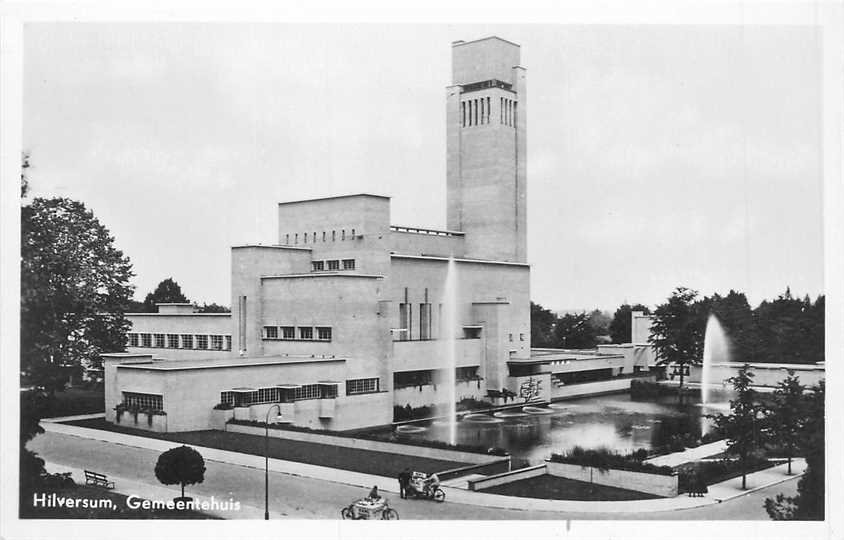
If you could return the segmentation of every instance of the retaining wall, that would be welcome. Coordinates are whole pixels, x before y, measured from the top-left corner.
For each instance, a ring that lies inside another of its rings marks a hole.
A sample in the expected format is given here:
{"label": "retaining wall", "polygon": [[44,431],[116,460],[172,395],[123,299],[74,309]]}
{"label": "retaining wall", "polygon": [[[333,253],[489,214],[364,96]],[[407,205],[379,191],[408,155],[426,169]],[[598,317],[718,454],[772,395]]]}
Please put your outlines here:
{"label": "retaining wall", "polygon": [[[667,497],[675,497],[678,492],[678,478],[676,474],[670,476],[613,469],[602,471],[593,468],[591,472],[591,481],[596,484],[642,492]],[[546,465],[547,474],[570,479],[590,482],[590,467],[583,467],[579,465],[558,463],[548,461]]]}
{"label": "retaining wall", "polygon": [[520,480],[546,475],[546,464],[542,464],[490,476],[486,478],[477,480],[470,480],[468,483],[470,491],[477,491],[500,485],[509,483]]}
{"label": "retaining wall", "polygon": [[[501,456],[497,456],[453,450],[409,445],[349,437],[334,436],[325,434],[276,429],[269,429],[270,436],[278,438],[367,450],[435,459],[476,464],[487,464],[501,459]],[[264,436],[265,431],[264,427],[239,425],[230,423],[226,425],[226,431]]]}

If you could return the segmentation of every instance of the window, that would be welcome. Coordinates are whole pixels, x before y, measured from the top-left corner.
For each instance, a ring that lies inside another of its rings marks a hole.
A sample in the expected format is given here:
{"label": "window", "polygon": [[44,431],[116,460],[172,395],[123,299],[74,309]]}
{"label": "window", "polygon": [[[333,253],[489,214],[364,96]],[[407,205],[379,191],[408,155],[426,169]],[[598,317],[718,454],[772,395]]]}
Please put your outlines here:
{"label": "window", "polygon": [[402,330],[400,334],[400,340],[406,340],[410,339],[410,325],[411,323],[410,304],[406,303],[399,303],[399,328]]}
{"label": "window", "polygon": [[379,378],[368,378],[366,379],[362,379],[346,380],[346,391],[347,395],[370,393],[379,392]]}
{"label": "window", "polygon": [[486,97],[486,123],[490,123],[491,111],[491,99],[490,97]]}
{"label": "window", "polygon": [[313,243],[316,243],[317,239],[317,233],[315,232],[313,232]]}
{"label": "window", "polygon": [[431,339],[431,303],[423,303],[419,305],[419,320],[420,326],[419,339],[424,340]]}
{"label": "window", "polygon": [[328,270],[339,270],[339,266],[340,262],[339,260],[328,260],[327,263]]}
{"label": "window", "polygon": [[466,104],[465,102],[461,102],[461,119],[462,127],[466,127]]}
{"label": "window", "polygon": [[468,381],[477,380],[478,378],[477,370],[478,370],[477,366],[473,366],[469,367],[460,367],[456,368],[455,375],[455,381]]}
{"label": "window", "polygon": [[295,339],[295,334],[294,327],[290,326],[283,326],[285,327],[281,327],[282,333],[282,339],[286,339],[290,340]]}
{"label": "window", "polygon": [[128,407],[142,409],[147,409],[157,411],[161,411],[163,408],[163,403],[162,396],[157,394],[152,394],[128,392],[123,392],[123,404]]}
{"label": "window", "polygon": [[509,341],[512,342],[513,342],[513,333],[509,333]]}
{"label": "window", "polygon": [[502,96],[500,99],[500,109],[499,107],[500,114],[500,118],[499,120],[500,124],[504,124],[504,99]]}
{"label": "window", "polygon": [[338,385],[334,384],[321,384],[321,398],[326,399],[336,398],[338,394]]}
{"label": "window", "polygon": [[317,327],[317,339],[319,340],[330,341],[332,336],[332,327]]}
{"label": "window", "polygon": [[336,241],[336,230],[332,230],[332,241]]}
{"label": "window", "polygon": [[399,389],[403,388],[424,386],[432,384],[432,370],[418,370],[420,371],[398,372],[394,372],[394,389]]}
{"label": "window", "polygon": [[342,229],[341,232],[341,241],[344,241],[346,237],[345,229]]}
{"label": "window", "polygon": [[303,243],[307,244],[308,242],[308,233],[303,233]]}
{"label": "window", "polygon": [[299,327],[299,331],[300,339],[310,340],[313,339],[313,328],[311,327]]}
{"label": "window", "polygon": [[141,335],[140,333],[141,341],[141,346],[144,347],[151,347],[152,345],[152,338],[151,334],[147,333],[142,333]]}
{"label": "window", "polygon": [[300,387],[295,389],[295,399],[298,400],[317,399],[321,397],[320,385],[316,384],[309,385],[304,385]]}
{"label": "window", "polygon": [[265,326],[264,329],[265,338],[268,339],[277,339],[278,337],[278,327],[274,326]]}
{"label": "window", "polygon": [[524,333],[520,333],[519,336],[520,341],[525,341],[525,335]]}
{"label": "window", "polygon": [[229,351],[231,351],[232,343],[232,339],[231,335],[226,335],[224,336],[225,340],[225,343],[224,350]]}
{"label": "window", "polygon": [[480,123],[482,124],[484,123],[485,109],[485,100],[481,97],[480,104]]}
{"label": "window", "polygon": [[287,234],[285,234],[285,244],[289,244],[289,237],[290,237],[289,233]]}
{"label": "window", "polygon": [[235,401],[234,396],[234,392],[229,391],[225,391],[220,393],[220,403],[225,405],[229,405],[233,406]]}
{"label": "window", "polygon": [[208,336],[206,335],[196,335],[196,347],[197,349],[206,350],[208,349]]}
{"label": "window", "polygon": [[353,259],[345,259],[342,261],[343,265],[343,269],[346,270],[354,270],[355,268],[355,260]]}
{"label": "window", "polygon": [[322,242],[325,242],[326,240],[326,233],[324,230],[322,233]]}
{"label": "window", "polygon": [[312,264],[312,270],[315,271],[320,271],[324,270],[324,261],[313,261]]}
{"label": "window", "polygon": [[176,334],[167,334],[167,348],[178,348],[179,342],[179,336]]}
{"label": "window", "polygon": [[223,349],[223,335],[211,335],[211,349],[219,351]]}
{"label": "window", "polygon": [[295,233],[295,244],[298,244],[298,233]]}
{"label": "window", "polygon": [[138,347],[139,345],[139,335],[136,333],[129,333],[128,336],[128,346],[131,347]]}
{"label": "window", "polygon": [[193,349],[193,335],[186,334],[188,335],[181,335],[181,344],[183,349]]}
{"label": "window", "polygon": [[165,346],[165,335],[163,334],[154,334],[154,346],[157,348],[164,348]]}

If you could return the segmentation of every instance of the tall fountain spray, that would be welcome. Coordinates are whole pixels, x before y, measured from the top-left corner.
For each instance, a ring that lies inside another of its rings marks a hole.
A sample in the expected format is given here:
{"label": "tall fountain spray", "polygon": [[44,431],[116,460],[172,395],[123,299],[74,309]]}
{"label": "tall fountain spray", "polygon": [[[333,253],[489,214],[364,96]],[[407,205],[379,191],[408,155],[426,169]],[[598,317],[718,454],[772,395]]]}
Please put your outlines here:
{"label": "tall fountain spray", "polygon": [[701,376],[701,392],[702,404],[705,406],[711,402],[711,392],[712,386],[716,381],[711,381],[711,367],[714,362],[729,362],[729,350],[728,339],[720,323],[715,315],[711,314],[708,319],[705,332],[702,373]]}
{"label": "tall fountain spray", "polygon": [[444,283],[442,325],[443,333],[442,337],[443,349],[442,353],[445,360],[445,376],[442,383],[446,386],[446,392],[449,429],[449,441],[452,445],[457,443],[456,379],[457,315],[457,270],[454,258],[450,257],[448,262],[446,278]]}
{"label": "tall fountain spray", "polygon": [[[715,315],[711,314],[708,319],[705,331],[702,372],[701,377],[701,404],[704,414],[723,409],[724,403],[714,404],[712,398],[712,387],[720,381],[712,381],[712,363],[730,362],[729,342],[725,332]],[[709,431],[712,423],[706,416],[701,416],[701,433],[705,434]]]}

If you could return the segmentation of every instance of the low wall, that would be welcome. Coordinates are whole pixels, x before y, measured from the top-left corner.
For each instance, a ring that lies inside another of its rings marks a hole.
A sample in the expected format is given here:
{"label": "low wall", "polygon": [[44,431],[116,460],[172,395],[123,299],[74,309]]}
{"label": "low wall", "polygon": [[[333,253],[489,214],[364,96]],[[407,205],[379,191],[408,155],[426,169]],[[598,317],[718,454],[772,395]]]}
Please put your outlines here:
{"label": "low wall", "polygon": [[551,386],[551,400],[558,400],[607,393],[629,391],[632,378],[621,378],[585,383],[572,384],[561,387]]}
{"label": "low wall", "polygon": [[115,425],[162,433],[167,432],[167,416],[160,414],[149,415],[148,413],[138,413],[137,417],[132,413],[128,411],[124,411],[120,417],[119,422],[115,416]]}
{"label": "low wall", "polygon": [[484,489],[525,479],[546,475],[546,464],[542,464],[494,475],[489,476],[485,478],[477,480],[470,480],[468,483],[470,491],[478,491]]}
{"label": "low wall", "polygon": [[[606,471],[601,471],[597,469],[591,469],[591,481],[596,484],[642,492],[667,497],[678,496],[678,478],[676,474],[670,476],[613,469]],[[590,482],[590,467],[583,467],[579,465],[558,463],[549,461],[545,463],[547,474],[580,481]]]}
{"label": "low wall", "polygon": [[467,475],[472,474],[497,475],[498,474],[510,472],[510,456],[500,458],[496,461],[484,464],[466,466],[437,472],[438,477],[442,481]]}
{"label": "low wall", "polygon": [[[377,441],[357,438],[279,429],[269,429],[270,436],[285,439],[315,443],[404,455],[413,455],[419,457],[466,463],[481,464],[486,464],[502,459],[498,456],[452,450],[400,444],[383,441]],[[263,436],[265,432],[264,427],[248,426],[228,423],[225,431]]]}

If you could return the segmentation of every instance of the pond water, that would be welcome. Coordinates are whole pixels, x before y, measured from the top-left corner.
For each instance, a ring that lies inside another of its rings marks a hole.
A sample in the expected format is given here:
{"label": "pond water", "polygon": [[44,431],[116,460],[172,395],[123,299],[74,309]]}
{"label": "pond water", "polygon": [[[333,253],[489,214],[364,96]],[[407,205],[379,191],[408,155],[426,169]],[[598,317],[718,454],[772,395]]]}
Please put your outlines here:
{"label": "pond water", "polygon": [[[700,437],[702,410],[697,396],[687,396],[681,406],[675,397],[665,397],[650,401],[634,401],[626,393],[570,400],[554,403],[547,407],[526,407],[521,411],[517,409],[492,414],[470,414],[457,422],[457,443],[507,449],[514,458],[514,464],[539,464],[553,453],[559,453],[578,445],[585,448],[607,448],[624,454],[640,448],[647,449],[665,444],[672,434],[687,433]],[[449,439],[449,425],[444,419],[414,424],[418,428],[396,433],[396,438],[407,440],[422,439],[444,441]]]}

